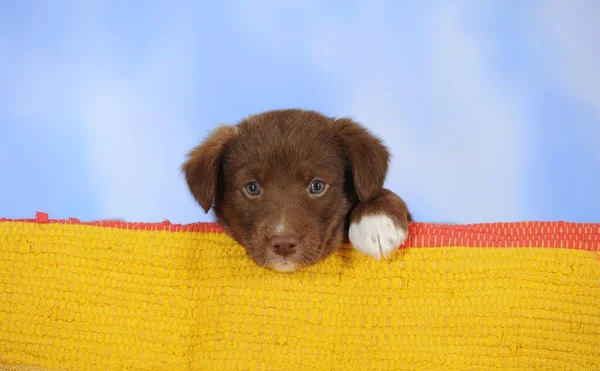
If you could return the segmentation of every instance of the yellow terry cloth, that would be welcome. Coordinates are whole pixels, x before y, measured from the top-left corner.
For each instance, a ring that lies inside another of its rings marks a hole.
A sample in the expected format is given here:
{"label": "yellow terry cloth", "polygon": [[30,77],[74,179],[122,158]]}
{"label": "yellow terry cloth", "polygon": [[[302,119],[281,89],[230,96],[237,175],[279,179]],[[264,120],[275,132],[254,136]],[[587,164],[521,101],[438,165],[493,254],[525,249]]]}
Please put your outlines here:
{"label": "yellow terry cloth", "polygon": [[173,225],[169,223],[141,224],[118,222],[81,223],[76,220],[48,220],[42,216],[35,220],[0,220],[0,362],[6,370],[33,370],[34,366],[54,370],[600,370],[600,224],[548,223],[516,223],[461,225],[411,224],[409,241],[388,261],[375,261],[346,247],[324,262],[302,272],[290,274],[276,273],[255,266],[239,247],[214,224]]}

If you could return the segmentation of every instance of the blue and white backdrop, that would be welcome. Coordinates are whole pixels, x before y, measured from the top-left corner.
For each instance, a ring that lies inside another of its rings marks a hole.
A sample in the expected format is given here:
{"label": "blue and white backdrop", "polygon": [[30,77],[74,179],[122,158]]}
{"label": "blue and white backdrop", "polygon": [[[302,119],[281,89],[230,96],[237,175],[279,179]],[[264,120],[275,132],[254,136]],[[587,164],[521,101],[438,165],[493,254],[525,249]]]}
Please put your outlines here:
{"label": "blue and white backdrop", "polygon": [[419,220],[459,223],[524,220],[600,221],[600,26],[600,1],[382,1],[294,1],[260,0],[211,2],[189,1],[66,1],[7,0],[0,2],[0,217],[31,217],[36,210],[48,211],[55,218],[77,217],[81,219],[123,218],[127,220],[189,222],[210,220],[188,195],[179,168],[186,152],[219,123],[232,123],[249,114],[269,109],[292,107],[316,109],[331,115],[352,116],[383,137],[395,156],[386,185],[404,197]]}

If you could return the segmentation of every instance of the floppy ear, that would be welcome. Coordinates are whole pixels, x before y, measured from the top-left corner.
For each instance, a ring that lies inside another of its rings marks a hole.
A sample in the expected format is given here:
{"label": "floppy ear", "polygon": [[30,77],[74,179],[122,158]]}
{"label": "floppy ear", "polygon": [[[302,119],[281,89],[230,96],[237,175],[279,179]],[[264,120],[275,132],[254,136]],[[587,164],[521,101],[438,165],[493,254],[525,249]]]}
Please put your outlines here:
{"label": "floppy ear", "polygon": [[221,159],[227,144],[233,137],[236,131],[236,127],[223,125],[217,128],[199,145],[191,150],[188,154],[187,159],[181,167],[185,177],[190,192],[206,213],[210,210],[213,204],[217,190]]}
{"label": "floppy ear", "polygon": [[382,141],[373,135],[364,127],[348,118],[333,119],[333,128],[344,150],[351,169],[353,183],[357,196],[362,203],[367,203],[380,195],[383,190],[383,185],[387,175],[390,156],[389,151]]}

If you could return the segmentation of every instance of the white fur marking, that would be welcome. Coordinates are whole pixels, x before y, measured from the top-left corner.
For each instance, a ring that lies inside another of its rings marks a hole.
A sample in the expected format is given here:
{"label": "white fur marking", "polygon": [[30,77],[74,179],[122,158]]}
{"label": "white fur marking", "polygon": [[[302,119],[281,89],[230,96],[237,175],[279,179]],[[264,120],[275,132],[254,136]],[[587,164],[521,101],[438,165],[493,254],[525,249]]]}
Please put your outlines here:
{"label": "white fur marking", "polygon": [[281,221],[278,226],[277,226],[275,231],[276,233],[280,233],[284,232],[285,228],[283,221]]}
{"label": "white fur marking", "polygon": [[371,256],[377,259],[388,258],[406,241],[408,234],[406,230],[396,225],[390,217],[384,214],[363,216],[358,223],[352,223],[349,229],[349,239],[355,249],[366,255]]}
{"label": "white fur marking", "polygon": [[294,272],[297,268],[295,263],[288,261],[282,260],[284,261],[278,261],[274,262],[271,264],[271,268],[276,271],[281,272],[287,273],[288,272]]}

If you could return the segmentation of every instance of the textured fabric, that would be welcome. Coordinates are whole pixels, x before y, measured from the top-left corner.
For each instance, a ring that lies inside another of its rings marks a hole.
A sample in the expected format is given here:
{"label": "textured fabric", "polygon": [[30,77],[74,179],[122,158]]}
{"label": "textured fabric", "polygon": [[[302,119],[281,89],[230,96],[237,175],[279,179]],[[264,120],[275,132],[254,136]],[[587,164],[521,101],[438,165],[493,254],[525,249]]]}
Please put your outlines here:
{"label": "textured fabric", "polygon": [[60,371],[58,370],[49,370],[49,369],[37,366],[17,365],[0,365],[0,371]]}
{"label": "textured fabric", "polygon": [[173,225],[167,222],[152,224],[113,222],[81,223],[77,220],[55,221],[40,213],[36,220],[0,220],[0,364],[71,370],[526,370],[600,370],[600,224],[544,223],[519,223],[464,225],[411,224],[409,241],[388,261],[374,261],[346,247],[324,262],[300,273],[282,274],[256,267],[216,224]]}

